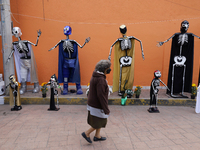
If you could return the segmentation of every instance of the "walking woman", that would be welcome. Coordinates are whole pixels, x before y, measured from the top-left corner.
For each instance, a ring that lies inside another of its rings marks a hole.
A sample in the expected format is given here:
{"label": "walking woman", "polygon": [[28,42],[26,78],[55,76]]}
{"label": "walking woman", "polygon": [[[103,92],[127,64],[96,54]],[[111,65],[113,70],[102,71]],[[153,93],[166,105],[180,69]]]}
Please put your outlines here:
{"label": "walking woman", "polygon": [[90,133],[93,133],[91,132],[96,131],[93,141],[102,141],[106,140],[106,137],[102,137],[100,134],[100,132],[101,128],[105,128],[107,123],[107,119],[109,115],[110,111],[108,107],[108,94],[109,90],[106,79],[106,74],[109,74],[111,70],[110,68],[111,64],[112,63],[108,60],[102,60],[97,63],[94,71],[91,78],[90,83],[88,98],[87,104],[88,116],[87,121],[88,123],[91,127],[86,131],[82,133],[82,135],[89,143],[93,143],[92,142],[90,138]]}

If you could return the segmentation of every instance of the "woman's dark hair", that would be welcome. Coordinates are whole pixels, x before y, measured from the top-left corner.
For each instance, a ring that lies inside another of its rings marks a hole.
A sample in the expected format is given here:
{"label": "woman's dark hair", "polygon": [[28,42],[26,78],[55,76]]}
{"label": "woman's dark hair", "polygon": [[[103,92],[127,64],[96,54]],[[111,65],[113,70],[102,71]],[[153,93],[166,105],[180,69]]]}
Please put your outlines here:
{"label": "woman's dark hair", "polygon": [[112,63],[108,60],[100,60],[96,65],[95,70],[101,72],[103,72],[104,73],[107,68],[110,68],[111,64]]}

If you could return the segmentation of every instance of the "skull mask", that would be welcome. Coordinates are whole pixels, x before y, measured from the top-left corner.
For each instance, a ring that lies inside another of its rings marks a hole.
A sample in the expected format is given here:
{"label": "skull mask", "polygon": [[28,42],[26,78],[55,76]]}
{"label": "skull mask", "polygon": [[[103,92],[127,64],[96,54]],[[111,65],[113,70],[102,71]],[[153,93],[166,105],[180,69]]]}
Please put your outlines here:
{"label": "skull mask", "polygon": [[15,83],[16,81],[15,75],[12,74],[12,75],[9,76],[10,83],[11,82]]}
{"label": "skull mask", "polygon": [[181,24],[181,30],[180,28],[181,33],[186,33],[189,27],[189,22],[186,20],[184,20]]}
{"label": "skull mask", "polygon": [[71,35],[71,32],[72,30],[70,26],[65,26],[64,29],[64,34],[67,35]]}
{"label": "skull mask", "polygon": [[12,31],[12,32],[14,35],[14,36],[18,38],[19,37],[22,35],[21,29],[18,27],[14,27]]}
{"label": "skull mask", "polygon": [[161,76],[161,72],[158,70],[157,69],[154,73],[155,78],[160,78]]}

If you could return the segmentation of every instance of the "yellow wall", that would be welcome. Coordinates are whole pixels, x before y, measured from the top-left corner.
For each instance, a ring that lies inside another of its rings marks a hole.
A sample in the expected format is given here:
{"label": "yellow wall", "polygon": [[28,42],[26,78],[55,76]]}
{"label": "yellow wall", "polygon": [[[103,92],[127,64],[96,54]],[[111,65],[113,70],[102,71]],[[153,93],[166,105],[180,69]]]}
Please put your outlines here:
{"label": "yellow wall", "polygon": [[[162,47],[156,47],[156,41],[163,41],[167,39],[175,33],[180,31],[180,23],[185,19],[189,21],[190,26],[188,31],[200,36],[200,31],[199,27],[200,23],[200,0],[194,0],[190,1],[186,0],[144,0],[140,1],[136,0],[98,0],[10,0],[11,4],[12,20],[15,26],[20,27],[23,33],[22,40],[28,40],[35,43],[37,36],[37,30],[41,28],[42,34],[37,47],[33,47],[34,52],[38,68],[39,81],[40,83],[48,81],[51,75],[58,72],[58,48],[57,48],[50,52],[47,51],[62,39],[66,39],[63,33],[64,26],[69,25],[72,27],[72,34],[69,38],[75,40],[82,45],[84,42],[86,37],[90,36],[92,40],[81,49],[79,47],[79,55],[81,75],[81,84],[85,86],[89,82],[96,63],[101,59],[107,59],[108,57],[110,47],[118,37],[122,37],[119,31],[119,27],[122,23],[127,25],[127,36],[134,36],[142,41],[144,49],[145,59],[143,62],[139,42],[136,42],[135,76],[134,85],[149,86],[155,70],[160,70],[162,73],[162,80],[167,83],[168,72],[170,51],[171,51],[171,40],[163,45]],[[200,40],[195,37],[194,44],[194,49],[195,53],[194,58],[194,67],[193,82],[197,83],[198,79],[199,63],[199,54]],[[3,68],[2,53],[0,53],[0,72],[3,72]],[[107,78],[110,85],[112,85],[112,72]],[[112,63],[114,56],[112,52]],[[13,37],[14,41],[18,39]]]}

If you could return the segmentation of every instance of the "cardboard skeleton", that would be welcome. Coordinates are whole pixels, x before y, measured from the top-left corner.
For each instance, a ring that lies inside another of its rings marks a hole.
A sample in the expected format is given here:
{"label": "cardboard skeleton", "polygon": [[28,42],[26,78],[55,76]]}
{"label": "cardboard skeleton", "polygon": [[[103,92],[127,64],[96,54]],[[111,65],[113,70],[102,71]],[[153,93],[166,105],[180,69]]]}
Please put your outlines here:
{"label": "cardboard skeleton", "polygon": [[11,111],[17,111],[22,109],[20,97],[19,91],[19,87],[18,82],[17,82],[15,77],[14,75],[10,75],[9,78],[10,83],[7,85],[6,84],[6,89],[9,85],[10,97],[10,106],[13,106],[13,108],[11,108]]}
{"label": "cardboard skeleton", "polygon": [[13,54],[14,53],[16,69],[17,72],[18,82],[21,83],[20,94],[24,94],[26,92],[27,88],[27,87],[26,83],[29,82],[34,83],[34,88],[32,92],[34,93],[38,93],[40,89],[39,90],[39,85],[37,73],[37,67],[34,55],[32,48],[32,45],[37,46],[38,44],[39,38],[41,34],[41,30],[37,31],[38,36],[37,37],[36,44],[26,40],[21,40],[21,37],[22,33],[20,28],[18,27],[14,27],[12,32],[17,39],[18,37],[18,41],[13,42],[12,45],[12,50],[7,60],[8,63],[10,59]]}
{"label": "cardboard skeleton", "polygon": [[90,41],[90,37],[86,38],[85,42],[82,46],[77,42],[74,40],[69,39],[69,35],[71,35],[72,30],[70,26],[65,26],[64,29],[64,34],[66,35],[66,39],[61,40],[53,47],[48,51],[50,51],[59,46],[59,54],[58,73],[58,79],[59,83],[64,83],[63,86],[63,95],[69,94],[68,93],[68,83],[76,83],[77,93],[78,94],[83,94],[83,92],[80,83],[80,69],[78,55],[78,46],[81,48],[83,48],[87,42],[88,43]]}
{"label": "cardboard skeleton", "polygon": [[[159,90],[158,88],[160,85],[160,81],[167,89],[168,90],[170,89],[163,83],[161,79],[159,79],[161,76],[161,72],[158,70],[157,69],[154,73],[154,77],[156,77],[152,80],[150,88],[150,108],[148,110],[150,113],[159,112],[158,108],[157,107],[157,101],[158,99],[157,100]],[[151,106],[154,105],[155,105],[155,107]]]}
{"label": "cardboard skeleton", "polygon": [[[185,20],[181,24],[180,33],[176,33],[170,37],[170,38],[163,42],[160,42],[156,45],[159,47],[163,45],[165,43],[172,39],[171,53],[168,77],[168,84],[167,84],[171,91],[167,91],[168,95],[169,93],[171,97],[177,98],[179,97],[183,97],[187,98],[188,97],[184,95],[184,92],[190,92],[191,90],[190,88],[192,84],[193,66],[194,45],[194,37],[200,38],[192,33],[187,33],[187,31],[189,27],[189,22]],[[176,95],[179,94],[180,92],[180,95]]]}
{"label": "cardboard skeleton", "polygon": [[138,39],[132,36],[126,36],[127,29],[125,25],[121,25],[120,28],[119,28],[122,35],[122,38],[119,38],[111,45],[108,59],[111,60],[111,55],[113,46],[115,46],[114,65],[113,87],[113,92],[117,91],[118,89],[118,93],[121,97],[122,96],[124,92],[123,89],[126,80],[128,81],[126,87],[124,88],[128,89],[132,89],[134,77],[134,62],[135,40],[136,40],[140,42],[141,49],[143,61],[144,59],[144,55],[143,51],[142,42]]}
{"label": "cardboard skeleton", "polygon": [[[52,75],[49,81],[46,85],[50,85],[51,91],[50,102],[50,106],[48,110],[50,111],[51,110],[58,111],[60,108],[59,107],[58,92],[57,88],[60,88],[62,94],[62,91],[56,76],[55,74],[53,75]],[[58,96],[57,97],[57,107],[55,106],[55,102],[54,95]]]}

